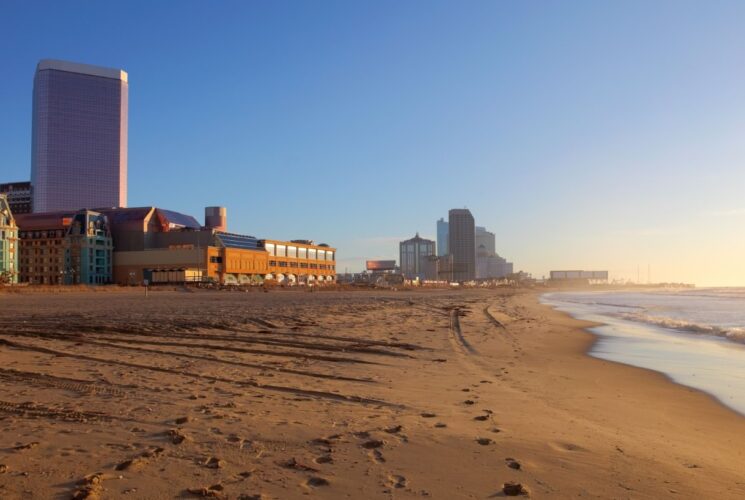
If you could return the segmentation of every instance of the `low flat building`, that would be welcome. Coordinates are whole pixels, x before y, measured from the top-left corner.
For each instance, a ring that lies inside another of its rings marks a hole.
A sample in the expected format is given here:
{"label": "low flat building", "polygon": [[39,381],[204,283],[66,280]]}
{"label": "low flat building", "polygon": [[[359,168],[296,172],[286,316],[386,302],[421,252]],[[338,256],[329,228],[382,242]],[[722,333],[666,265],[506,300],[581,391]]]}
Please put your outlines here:
{"label": "low flat building", "polygon": [[[256,284],[268,280],[301,283],[334,281],[336,273],[335,249],[323,244],[317,245],[307,240],[286,241],[261,239],[248,235],[221,231],[227,224],[224,209],[207,208],[207,226],[202,226],[192,216],[156,207],[102,209],[111,219],[115,245],[114,260],[114,278],[116,283],[129,284],[142,283],[144,279],[151,283],[209,281],[223,284],[244,285]],[[220,220],[209,219],[216,211]]]}
{"label": "low flat building", "polygon": [[0,194],[0,284],[16,283],[18,279],[18,228],[7,198],[5,194]]}
{"label": "low flat building", "polygon": [[336,275],[336,249],[322,243],[317,245],[310,240],[293,240],[289,241],[271,240],[259,240],[259,247],[264,249],[268,255],[268,274],[266,278],[281,281],[287,280],[291,282],[334,282]]}
{"label": "low flat building", "polygon": [[549,272],[551,281],[563,283],[577,282],[592,283],[608,283],[609,274],[608,271],[595,271],[573,270],[554,270]]}
{"label": "low flat building", "polygon": [[37,213],[19,215],[16,219],[19,230],[19,281],[34,284],[106,284],[112,282],[112,259],[113,243],[107,217],[101,213],[89,210],[69,212]]}

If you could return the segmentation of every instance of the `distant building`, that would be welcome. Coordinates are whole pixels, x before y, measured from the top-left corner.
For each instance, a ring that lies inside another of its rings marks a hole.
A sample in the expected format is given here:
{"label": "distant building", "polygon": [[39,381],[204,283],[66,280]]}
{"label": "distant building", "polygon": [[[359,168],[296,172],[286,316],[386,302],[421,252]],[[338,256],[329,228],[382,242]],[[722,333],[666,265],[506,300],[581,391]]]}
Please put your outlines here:
{"label": "distant building", "polygon": [[496,279],[503,278],[513,273],[513,264],[497,254],[478,253],[476,260],[477,270],[477,279]]}
{"label": "distant building", "polygon": [[451,209],[449,212],[448,233],[449,231],[448,244],[449,253],[452,257],[453,281],[461,282],[474,280],[476,276],[475,229],[474,218],[469,209]]}
{"label": "distant building", "polygon": [[437,279],[441,281],[454,282],[453,261],[453,256],[449,254],[442,256],[438,256],[435,263],[437,271]]}
{"label": "distant building", "polygon": [[437,255],[442,256],[447,255],[449,251],[448,242],[449,237],[448,222],[441,218],[437,222]]}
{"label": "distant building", "polygon": [[34,80],[32,128],[32,178],[33,212],[72,211],[97,207],[125,207],[127,203],[127,138],[128,110],[128,77],[125,71],[56,60],[41,60],[37,67]]}
{"label": "distant building", "polygon": [[32,209],[32,201],[31,184],[28,180],[24,182],[16,182],[0,184],[0,194],[5,194],[12,213],[16,215],[26,213],[30,213]]}
{"label": "distant building", "polygon": [[496,249],[495,234],[491,232],[487,231],[485,227],[477,226],[475,228],[475,248],[477,255],[480,253],[485,253],[489,255],[492,255],[496,253]]}
{"label": "distant building", "polygon": [[416,237],[400,242],[400,263],[401,273],[408,279],[431,280],[436,279],[436,274],[427,266],[426,261],[427,258],[435,255],[435,241],[421,238],[417,232]]}
{"label": "distant building", "polygon": [[555,270],[550,272],[550,279],[553,281],[563,282],[576,281],[595,283],[604,283],[608,281],[609,274],[608,271],[595,271],[573,270]]}
{"label": "distant building", "polygon": [[497,255],[496,273],[493,277],[498,278],[503,278],[514,274],[514,267],[512,262],[509,262],[504,258]]}
{"label": "distant building", "polygon": [[503,278],[513,273],[513,264],[496,253],[496,247],[495,234],[489,231],[484,227],[476,226],[475,231],[476,267],[476,279],[498,279]]}
{"label": "distant building", "polygon": [[18,229],[14,217],[7,199],[4,194],[0,194],[0,283],[16,283],[18,278]]}
{"label": "distant building", "polygon": [[17,221],[19,228],[19,281],[34,284],[104,284],[112,282],[112,256],[113,244],[106,215],[86,209],[74,212],[62,212],[18,215]]}

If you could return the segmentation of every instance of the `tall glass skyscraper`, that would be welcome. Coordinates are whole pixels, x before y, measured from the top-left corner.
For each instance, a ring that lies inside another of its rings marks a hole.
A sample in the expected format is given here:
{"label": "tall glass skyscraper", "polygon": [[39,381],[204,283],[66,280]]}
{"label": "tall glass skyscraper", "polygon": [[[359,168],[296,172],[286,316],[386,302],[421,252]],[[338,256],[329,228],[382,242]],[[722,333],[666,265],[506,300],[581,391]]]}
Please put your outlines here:
{"label": "tall glass skyscraper", "polygon": [[127,152],[128,88],[127,73],[121,70],[55,60],[41,60],[37,67],[34,80],[32,135],[32,178],[33,212],[41,212],[90,208],[127,207]]}
{"label": "tall glass skyscraper", "polygon": [[437,222],[437,256],[446,256],[449,252],[448,244],[449,236],[448,221],[446,221],[441,217]]}

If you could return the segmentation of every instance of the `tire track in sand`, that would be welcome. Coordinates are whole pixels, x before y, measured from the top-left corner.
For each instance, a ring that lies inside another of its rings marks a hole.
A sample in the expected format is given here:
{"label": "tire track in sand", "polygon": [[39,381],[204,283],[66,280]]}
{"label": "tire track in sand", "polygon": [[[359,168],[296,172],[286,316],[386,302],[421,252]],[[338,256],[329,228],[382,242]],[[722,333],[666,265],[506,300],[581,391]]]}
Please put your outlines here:
{"label": "tire track in sand", "polygon": [[214,376],[149,365],[145,365],[118,360],[114,360],[56,350],[38,346],[22,344],[4,339],[0,339],[0,345],[22,350],[27,350],[62,357],[66,357],[107,364],[111,364],[175,375],[190,378],[225,383],[241,387],[249,387],[266,391],[290,394],[347,403],[379,406],[402,409],[406,406],[372,398],[308,389],[304,389],[286,386],[263,384],[250,380],[236,380],[224,377]]}
{"label": "tire track in sand", "polygon": [[458,307],[453,307],[450,311],[450,321],[449,325],[451,341],[457,349],[467,355],[477,354],[477,352],[467,340],[463,334],[460,323],[461,309]]}
{"label": "tire track in sand", "polygon": [[126,395],[129,389],[135,390],[136,386],[130,386],[106,383],[96,382],[85,380],[61,377],[35,372],[20,371],[13,369],[0,368],[0,381],[5,383],[10,382],[60,389],[85,394],[99,394],[117,396],[122,396]]}

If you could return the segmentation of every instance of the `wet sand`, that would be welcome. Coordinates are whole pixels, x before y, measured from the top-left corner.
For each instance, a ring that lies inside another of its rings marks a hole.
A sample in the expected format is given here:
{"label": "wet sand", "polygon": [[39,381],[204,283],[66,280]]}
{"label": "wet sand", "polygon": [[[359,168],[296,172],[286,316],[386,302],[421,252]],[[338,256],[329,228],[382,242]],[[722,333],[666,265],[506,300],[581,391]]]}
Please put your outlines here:
{"label": "wet sand", "polygon": [[491,290],[406,292],[152,292],[148,298],[140,290],[105,293],[0,294],[0,498],[304,498],[486,498],[503,496],[503,483],[521,483],[524,494],[534,498],[745,498],[745,419],[703,394],[674,384],[656,373],[586,356],[593,339],[583,323],[539,304],[535,293]]}

